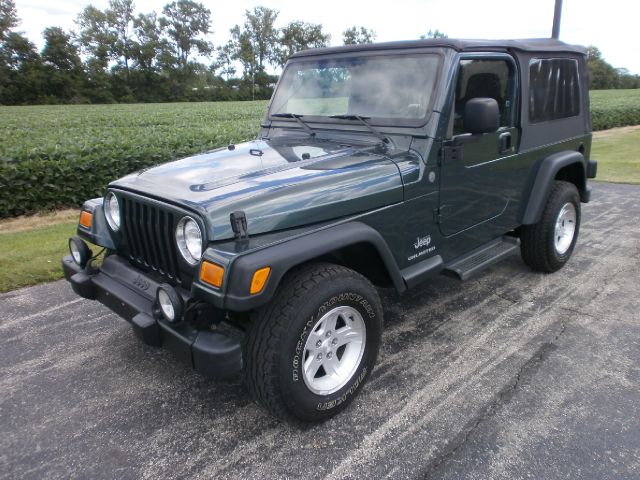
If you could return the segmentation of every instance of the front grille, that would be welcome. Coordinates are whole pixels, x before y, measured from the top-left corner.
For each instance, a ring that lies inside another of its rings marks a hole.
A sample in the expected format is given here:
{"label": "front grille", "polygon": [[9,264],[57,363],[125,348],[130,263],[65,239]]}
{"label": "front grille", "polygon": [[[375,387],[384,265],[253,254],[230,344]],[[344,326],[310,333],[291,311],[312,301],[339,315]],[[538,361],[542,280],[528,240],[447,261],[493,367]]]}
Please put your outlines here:
{"label": "front grille", "polygon": [[170,281],[177,283],[182,283],[178,261],[174,233],[175,223],[175,214],[152,204],[138,201],[129,197],[120,196],[121,210],[123,215],[122,230],[130,261],[144,269],[156,272]]}

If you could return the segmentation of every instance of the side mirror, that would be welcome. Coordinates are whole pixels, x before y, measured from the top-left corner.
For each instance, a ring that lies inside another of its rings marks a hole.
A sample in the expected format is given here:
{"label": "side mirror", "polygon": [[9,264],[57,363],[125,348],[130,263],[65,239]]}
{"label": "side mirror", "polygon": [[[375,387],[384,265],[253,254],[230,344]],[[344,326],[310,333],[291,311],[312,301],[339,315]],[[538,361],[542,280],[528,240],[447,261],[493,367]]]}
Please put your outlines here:
{"label": "side mirror", "polygon": [[499,106],[496,100],[492,98],[479,97],[468,100],[465,104],[463,122],[465,132],[473,134],[479,134],[495,132],[499,128],[500,118]]}

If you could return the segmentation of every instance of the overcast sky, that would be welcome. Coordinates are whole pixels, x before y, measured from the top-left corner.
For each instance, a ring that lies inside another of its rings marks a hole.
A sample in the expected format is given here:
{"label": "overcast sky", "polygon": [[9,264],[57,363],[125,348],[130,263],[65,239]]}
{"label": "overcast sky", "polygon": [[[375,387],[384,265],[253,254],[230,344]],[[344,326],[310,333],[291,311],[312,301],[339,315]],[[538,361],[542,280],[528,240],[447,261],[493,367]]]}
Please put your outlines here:
{"label": "overcast sky", "polygon": [[[277,27],[296,20],[322,24],[326,32],[331,33],[331,45],[341,45],[341,32],[353,25],[363,25],[377,32],[377,41],[385,41],[414,39],[432,29],[439,29],[453,38],[529,38],[550,36],[555,0],[362,0],[318,0],[314,1],[276,0],[267,1],[241,0],[211,1],[203,0],[204,4],[212,11],[213,41],[216,46],[225,43],[229,36],[229,29],[234,25],[243,23],[244,11],[259,4],[280,11]],[[637,24],[640,17],[640,5],[637,0],[564,0],[564,5],[560,39],[566,42],[597,46],[603,53],[604,58],[614,66],[627,68],[633,73],[640,74],[640,37]],[[67,30],[74,28],[74,20],[79,12],[90,3],[100,9],[107,8],[108,0],[96,0],[89,2],[82,0],[17,0],[17,9],[22,22],[18,28],[41,48],[42,44],[41,31],[48,26],[59,26]],[[154,10],[160,13],[167,1],[135,0],[136,13],[146,13]]]}

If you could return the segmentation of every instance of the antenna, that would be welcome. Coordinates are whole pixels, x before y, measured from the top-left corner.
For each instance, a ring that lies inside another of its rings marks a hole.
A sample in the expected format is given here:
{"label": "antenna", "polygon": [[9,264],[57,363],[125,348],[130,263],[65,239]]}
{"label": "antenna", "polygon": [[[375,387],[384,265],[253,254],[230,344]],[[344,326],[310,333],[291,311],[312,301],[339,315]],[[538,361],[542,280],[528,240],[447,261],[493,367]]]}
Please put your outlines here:
{"label": "antenna", "polygon": [[552,39],[559,39],[560,28],[562,8],[562,0],[555,0],[555,5],[553,22],[552,33]]}

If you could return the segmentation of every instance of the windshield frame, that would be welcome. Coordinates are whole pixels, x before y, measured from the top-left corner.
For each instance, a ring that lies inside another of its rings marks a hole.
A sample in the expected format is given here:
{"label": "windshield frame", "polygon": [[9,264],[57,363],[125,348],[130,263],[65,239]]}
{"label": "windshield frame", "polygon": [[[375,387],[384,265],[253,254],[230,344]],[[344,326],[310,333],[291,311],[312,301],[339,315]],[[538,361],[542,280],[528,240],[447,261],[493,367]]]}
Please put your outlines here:
{"label": "windshield frame", "polygon": [[[425,56],[437,57],[437,63],[434,83],[424,117],[415,118],[383,117],[367,117],[367,121],[373,126],[384,127],[422,127],[429,123],[433,110],[434,104],[438,97],[442,82],[442,75],[445,57],[441,49],[427,48],[417,48],[400,51],[377,50],[339,53],[296,57],[288,61],[279,79],[268,106],[266,117],[270,122],[283,122],[290,123],[294,120],[272,116],[272,107],[278,91],[287,71],[291,68],[301,64],[314,65],[321,61],[338,61],[343,59],[367,57],[384,58],[391,58]],[[304,121],[320,124],[359,125],[352,121],[333,118],[321,115],[303,115]]]}

